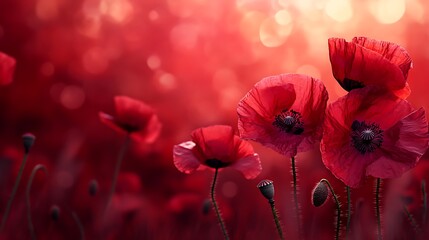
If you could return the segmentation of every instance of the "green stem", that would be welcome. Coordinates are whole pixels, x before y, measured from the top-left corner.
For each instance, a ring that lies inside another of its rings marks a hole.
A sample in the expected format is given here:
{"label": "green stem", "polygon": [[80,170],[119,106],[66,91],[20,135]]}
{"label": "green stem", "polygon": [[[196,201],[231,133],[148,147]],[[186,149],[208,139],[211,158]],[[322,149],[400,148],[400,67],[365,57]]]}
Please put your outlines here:
{"label": "green stem", "polygon": [[113,197],[117,183],[117,179],[119,174],[121,165],[126,151],[130,142],[130,137],[128,133],[123,143],[119,153],[118,156],[115,167],[113,176],[112,177],[112,183],[108,197],[105,212],[108,209]]}
{"label": "green stem", "polygon": [[382,240],[381,222],[380,209],[380,199],[379,194],[380,196],[381,179],[379,178],[378,178],[376,180],[376,189],[375,193],[376,207],[377,228],[377,238],[378,240]]}
{"label": "green stem", "polygon": [[210,194],[213,205],[218,219],[219,224],[223,233],[225,240],[229,240],[229,237],[226,229],[220,212],[216,201],[215,198],[215,189],[218,172],[218,168],[216,168],[213,180],[211,187],[211,191]]}
{"label": "green stem", "polygon": [[31,211],[30,198],[30,192],[34,177],[38,170],[43,170],[47,175],[47,170],[45,166],[41,164],[39,164],[35,166],[32,171],[29,179],[27,184],[26,193],[26,197],[27,213],[27,217],[29,229],[31,236],[31,237],[33,240],[37,238],[36,237],[33,224],[32,223]]}
{"label": "green stem", "polygon": [[425,180],[422,180],[421,185],[422,194],[423,200],[423,222],[424,226],[426,226],[427,218],[427,199],[426,184]]}
{"label": "green stem", "polygon": [[24,156],[17,176],[15,182],[12,192],[8,200],[6,209],[4,214],[2,218],[2,221],[0,227],[0,232],[2,231],[5,225],[8,218],[13,201],[19,186],[20,181],[22,176],[23,171],[26,164],[29,153],[27,151]]}
{"label": "green stem", "polygon": [[420,231],[420,229],[416,221],[409,211],[408,210],[406,206],[404,204],[403,207],[404,211],[408,218],[416,233],[419,233]]}
{"label": "green stem", "polygon": [[347,217],[346,230],[346,234],[348,234],[350,229],[351,213],[351,191],[349,186],[346,186],[347,196]]}
{"label": "green stem", "polygon": [[301,228],[300,215],[298,199],[297,190],[297,176],[295,162],[295,157],[292,157],[291,160],[291,164],[293,179],[293,185],[294,201],[296,218],[298,229],[299,236],[301,236]]}
{"label": "green stem", "polygon": [[327,185],[331,192],[335,201],[337,210],[337,220],[336,229],[335,240],[338,240],[339,238],[340,229],[341,219],[341,206],[337,196],[334,191],[331,185],[327,179],[321,179],[321,182],[323,182]]}
{"label": "green stem", "polygon": [[271,208],[272,212],[275,222],[278,233],[281,240],[284,240],[283,232],[281,226],[277,212],[275,206],[274,200],[269,200],[269,201]]}
{"label": "green stem", "polygon": [[79,229],[80,237],[81,240],[84,240],[85,239],[84,230],[83,226],[76,213],[74,212],[72,212],[72,215]]}

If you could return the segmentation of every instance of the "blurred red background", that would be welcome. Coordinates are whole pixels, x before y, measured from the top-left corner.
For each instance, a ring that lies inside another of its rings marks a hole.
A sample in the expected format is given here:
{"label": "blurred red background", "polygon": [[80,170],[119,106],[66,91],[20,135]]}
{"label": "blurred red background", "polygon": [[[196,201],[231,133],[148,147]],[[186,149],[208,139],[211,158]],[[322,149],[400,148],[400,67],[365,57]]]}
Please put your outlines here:
{"label": "blurred red background", "polygon": [[[33,132],[37,137],[3,236],[8,239],[27,239],[29,235],[26,225],[24,186],[34,164],[43,163],[48,169],[49,175],[38,174],[31,194],[35,229],[39,239],[77,239],[79,233],[71,215],[74,210],[80,217],[88,239],[218,239],[222,236],[212,211],[205,217],[201,209],[208,195],[212,172],[206,171],[186,176],[175,169],[172,160],[172,146],[189,139],[189,134],[193,129],[214,124],[227,124],[237,127],[236,107],[238,102],[253,85],[263,77],[283,73],[303,73],[321,79],[326,85],[332,101],[345,94],[331,74],[327,43],[328,37],[342,37],[350,40],[355,36],[363,36],[397,43],[407,49],[415,64],[408,77],[412,92],[408,99],[414,106],[429,109],[427,77],[429,73],[429,3],[422,0],[219,0],[215,1],[195,0],[31,0],[24,1],[0,0],[0,50],[17,59],[14,81],[9,85],[0,87],[0,212],[3,212],[22,158],[21,135],[26,132]],[[263,172],[256,180],[247,181],[237,172],[226,170],[221,172],[217,192],[217,197],[232,239],[275,239],[276,232],[268,205],[255,187],[259,180],[266,178],[273,180],[276,187],[276,200],[286,235],[295,236],[291,189],[290,160],[255,143],[255,149],[261,156]],[[99,122],[98,111],[114,113],[113,97],[117,95],[126,95],[143,101],[155,108],[163,125],[162,133],[156,143],[149,145],[133,143],[124,160],[108,226],[101,226],[97,208],[108,192],[115,159],[124,138]],[[314,151],[297,155],[300,196],[306,239],[334,238],[334,204],[330,203],[316,210],[310,203],[311,188],[322,178],[330,179],[345,206],[344,186],[325,169],[316,146]],[[354,208],[358,201],[359,214],[352,221],[355,230],[353,236],[375,238],[375,218],[373,212],[372,179],[368,179],[366,186],[353,192]],[[399,180],[385,182],[384,192],[386,196],[406,195],[414,203],[420,203],[419,187],[422,177],[428,181],[429,165],[421,162],[416,170],[419,174],[410,173]],[[384,217],[398,221],[385,221],[386,239],[404,239],[414,233],[404,214],[385,198]],[[56,203],[62,210],[59,222],[53,222],[49,217],[49,208]],[[99,191],[95,197],[88,196],[88,184],[93,178],[99,182]],[[419,222],[423,218],[418,204],[412,210]]]}

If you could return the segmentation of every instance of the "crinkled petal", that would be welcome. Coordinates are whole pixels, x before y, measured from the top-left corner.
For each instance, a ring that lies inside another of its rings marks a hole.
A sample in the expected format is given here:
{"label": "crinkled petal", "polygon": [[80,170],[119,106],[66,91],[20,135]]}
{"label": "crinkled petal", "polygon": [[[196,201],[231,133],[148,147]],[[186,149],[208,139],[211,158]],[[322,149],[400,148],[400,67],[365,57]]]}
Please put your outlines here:
{"label": "crinkled petal", "polygon": [[174,145],[173,150],[173,160],[174,164],[179,171],[189,174],[197,170],[200,166],[201,165],[199,160],[197,159],[193,153],[193,148],[195,147],[195,143],[191,141],[187,141],[177,145]]}
{"label": "crinkled petal", "polygon": [[[254,140],[287,156],[294,156],[299,151],[306,151],[313,147],[313,143],[320,140],[322,133],[322,124],[328,96],[327,92],[322,82],[308,76],[299,74],[283,74],[281,75],[265,78],[259,83],[239,102],[237,110],[239,119],[238,122],[239,133],[242,138]],[[298,111],[303,117],[304,127],[304,131],[301,135],[296,135],[284,132],[273,124],[276,115],[280,114],[284,110],[291,110]],[[261,104],[253,104],[258,102],[271,103],[272,107],[266,107],[267,110],[261,112]],[[281,91],[270,91],[273,85],[288,86]],[[267,90],[271,94],[259,95],[253,93]],[[283,99],[276,102],[272,99]],[[288,87],[293,85],[293,88]],[[263,90],[258,89],[263,87]]]}
{"label": "crinkled petal", "polygon": [[337,38],[330,38],[328,41],[330,58],[333,74],[336,79],[345,90],[349,91],[353,89],[371,85],[381,86],[393,90],[398,90],[405,87],[406,80],[400,68],[379,53],[352,42],[347,42],[343,39]]}
{"label": "crinkled petal", "polygon": [[0,85],[5,85],[10,84],[13,80],[13,76],[15,69],[16,64],[16,60],[13,58],[4,53],[0,52]]}
{"label": "crinkled petal", "polygon": [[234,163],[231,167],[241,172],[246,179],[253,179],[257,177],[260,173],[262,169],[259,157],[259,155],[255,153],[253,154],[240,159]]}
{"label": "crinkled petal", "polygon": [[400,68],[402,72],[405,79],[406,79],[408,75],[408,71],[412,68],[412,60],[407,51],[402,47],[394,43],[372,39],[364,37],[356,37],[351,41],[368,49],[376,52],[380,54],[385,58]]}
{"label": "crinkled petal", "polygon": [[384,141],[381,147],[383,154],[381,157],[368,166],[366,174],[379,178],[391,178],[400,177],[405,172],[414,167],[425,152],[427,151],[429,142],[428,125],[423,108],[420,108],[402,119],[384,133]]}
{"label": "crinkled petal", "polygon": [[196,143],[196,146],[194,151],[198,158],[206,160],[209,159],[217,159],[225,163],[231,163],[237,159],[233,158],[235,153],[234,136],[234,131],[231,126],[221,125],[216,125],[194,130],[191,134],[192,141]]}

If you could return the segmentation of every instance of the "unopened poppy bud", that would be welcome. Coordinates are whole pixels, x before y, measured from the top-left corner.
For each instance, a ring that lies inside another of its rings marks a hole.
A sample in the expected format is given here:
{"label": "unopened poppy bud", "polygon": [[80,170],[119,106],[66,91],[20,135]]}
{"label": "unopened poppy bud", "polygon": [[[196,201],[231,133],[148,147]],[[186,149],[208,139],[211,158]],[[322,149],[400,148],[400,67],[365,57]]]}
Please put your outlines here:
{"label": "unopened poppy bud", "polygon": [[89,184],[89,189],[88,189],[90,197],[91,196],[95,196],[98,190],[98,182],[94,179],[95,180],[91,180]]}
{"label": "unopened poppy bud", "polygon": [[202,210],[203,215],[207,215],[209,213],[212,206],[210,199],[205,199],[203,203]]}
{"label": "unopened poppy bud", "polygon": [[329,191],[327,186],[324,182],[320,181],[313,190],[312,193],[312,202],[315,207],[318,207],[324,204],[326,201],[327,200]]}
{"label": "unopened poppy bud", "polygon": [[263,180],[259,182],[257,186],[261,192],[264,197],[269,200],[273,200],[274,196],[274,188],[273,181],[269,180]]}
{"label": "unopened poppy bud", "polygon": [[52,220],[56,222],[56,220],[57,222],[60,216],[60,210],[58,206],[57,205],[53,205],[50,209],[50,215]]}
{"label": "unopened poppy bud", "polygon": [[22,135],[23,144],[25,151],[25,153],[28,153],[30,149],[34,143],[35,139],[35,136],[34,135],[30,133],[27,133]]}

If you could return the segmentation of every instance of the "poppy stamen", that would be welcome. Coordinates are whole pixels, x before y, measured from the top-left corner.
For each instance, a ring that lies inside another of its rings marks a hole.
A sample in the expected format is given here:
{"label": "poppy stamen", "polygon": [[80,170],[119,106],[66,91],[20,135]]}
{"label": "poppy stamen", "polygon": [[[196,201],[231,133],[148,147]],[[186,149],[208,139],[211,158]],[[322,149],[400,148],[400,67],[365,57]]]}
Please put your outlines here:
{"label": "poppy stamen", "polygon": [[378,124],[374,123],[368,124],[364,121],[361,122],[356,120],[352,124],[351,129],[352,127],[351,139],[352,137],[352,144],[360,153],[364,154],[368,152],[372,152],[376,150],[376,149],[380,147],[383,141],[383,131]]}
{"label": "poppy stamen", "polygon": [[299,112],[292,110],[287,110],[285,109],[279,114],[275,116],[275,121],[274,119],[273,125],[277,127],[281,130],[287,133],[291,133],[297,135],[299,135],[304,132],[303,122],[301,114]]}

